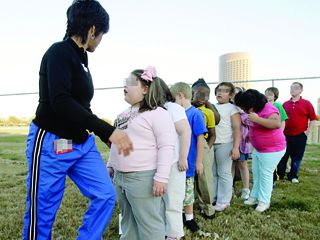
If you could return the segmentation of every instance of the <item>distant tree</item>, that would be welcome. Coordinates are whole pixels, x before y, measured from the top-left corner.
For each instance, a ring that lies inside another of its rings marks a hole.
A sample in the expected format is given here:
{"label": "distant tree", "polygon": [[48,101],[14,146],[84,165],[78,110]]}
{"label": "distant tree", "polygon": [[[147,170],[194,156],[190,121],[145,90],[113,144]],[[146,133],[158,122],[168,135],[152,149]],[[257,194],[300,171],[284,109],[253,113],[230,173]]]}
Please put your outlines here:
{"label": "distant tree", "polygon": [[113,121],[109,119],[105,118],[102,118],[102,120],[103,120],[112,125],[113,125]]}
{"label": "distant tree", "polygon": [[32,120],[34,118],[27,118],[25,117],[19,118],[15,116],[10,116],[7,118],[0,118],[0,126],[28,126]]}

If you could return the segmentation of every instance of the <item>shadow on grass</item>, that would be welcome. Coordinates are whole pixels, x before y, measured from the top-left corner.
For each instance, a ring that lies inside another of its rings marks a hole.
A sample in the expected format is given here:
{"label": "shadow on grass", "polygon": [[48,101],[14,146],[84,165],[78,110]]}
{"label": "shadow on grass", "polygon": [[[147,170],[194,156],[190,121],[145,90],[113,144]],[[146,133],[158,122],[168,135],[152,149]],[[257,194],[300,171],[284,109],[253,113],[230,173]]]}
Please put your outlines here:
{"label": "shadow on grass", "polygon": [[295,209],[301,211],[312,211],[312,209],[311,204],[307,204],[305,201],[297,200],[291,200],[287,199],[289,200],[275,201],[271,203],[272,207],[272,209],[284,210],[285,209]]}

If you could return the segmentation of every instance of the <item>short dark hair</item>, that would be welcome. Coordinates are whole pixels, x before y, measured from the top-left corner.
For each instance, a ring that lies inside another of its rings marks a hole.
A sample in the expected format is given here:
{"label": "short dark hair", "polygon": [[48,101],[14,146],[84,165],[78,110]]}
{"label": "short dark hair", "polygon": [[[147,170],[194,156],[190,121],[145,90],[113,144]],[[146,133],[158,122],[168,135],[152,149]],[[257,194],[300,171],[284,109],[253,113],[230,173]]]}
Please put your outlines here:
{"label": "short dark hair", "polygon": [[88,31],[89,31],[91,27],[95,26],[95,37],[101,33],[107,33],[109,29],[109,16],[105,9],[101,6],[99,2],[95,0],[75,0],[72,4],[68,9],[66,15],[67,13],[67,26],[66,33],[64,39],[74,36],[79,36],[81,39],[83,45],[87,40]]}
{"label": "short dark hair", "polygon": [[294,82],[290,85],[296,84],[300,86],[301,88],[302,89],[303,89],[303,85],[299,82]]}
{"label": "short dark hair", "polygon": [[252,108],[253,108],[253,111],[257,113],[261,112],[267,102],[268,102],[266,96],[254,89],[249,89],[243,92],[240,92],[236,94],[234,100],[235,104],[246,112],[250,111],[248,110]]}
{"label": "short dark hair", "polygon": [[235,86],[235,93],[238,89],[238,92],[242,92],[246,90],[244,87],[239,86]]}
{"label": "short dark hair", "polygon": [[230,82],[222,82],[218,84],[215,89],[215,96],[217,93],[217,91],[220,86],[225,86],[230,88],[230,95],[233,95],[235,92],[235,86]]}
{"label": "short dark hair", "polygon": [[278,99],[279,95],[279,90],[275,87],[270,87],[266,89],[265,92],[267,92],[268,91],[273,93],[274,95],[274,101],[276,101]]}
{"label": "short dark hair", "polygon": [[208,90],[210,94],[210,88],[203,78],[199,78],[196,82],[192,84],[191,88],[194,90],[196,90],[200,87],[203,87],[208,89]]}

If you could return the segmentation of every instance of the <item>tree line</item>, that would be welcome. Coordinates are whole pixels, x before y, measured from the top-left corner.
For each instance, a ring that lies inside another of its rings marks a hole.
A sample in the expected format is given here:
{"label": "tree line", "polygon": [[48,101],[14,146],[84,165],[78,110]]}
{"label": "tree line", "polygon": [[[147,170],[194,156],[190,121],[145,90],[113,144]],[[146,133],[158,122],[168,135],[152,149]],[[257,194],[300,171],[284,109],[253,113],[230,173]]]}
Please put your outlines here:
{"label": "tree line", "polygon": [[[30,118],[23,117],[19,118],[15,116],[10,116],[6,118],[0,118],[0,127],[7,126],[29,126],[29,125],[34,117],[30,117]],[[106,118],[101,118],[105,121],[111,124],[113,124],[112,121]]]}

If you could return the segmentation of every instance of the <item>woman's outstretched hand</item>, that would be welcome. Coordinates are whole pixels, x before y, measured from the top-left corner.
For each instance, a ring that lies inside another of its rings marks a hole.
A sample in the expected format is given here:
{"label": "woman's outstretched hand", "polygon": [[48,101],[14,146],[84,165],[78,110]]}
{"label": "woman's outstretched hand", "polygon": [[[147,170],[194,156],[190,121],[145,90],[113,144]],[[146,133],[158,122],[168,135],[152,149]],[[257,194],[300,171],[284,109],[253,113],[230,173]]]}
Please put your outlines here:
{"label": "woman's outstretched hand", "polygon": [[124,156],[128,156],[133,149],[133,145],[130,139],[126,133],[121,130],[117,129],[115,129],[109,139],[111,142],[117,146],[119,155],[120,154],[123,154]]}

